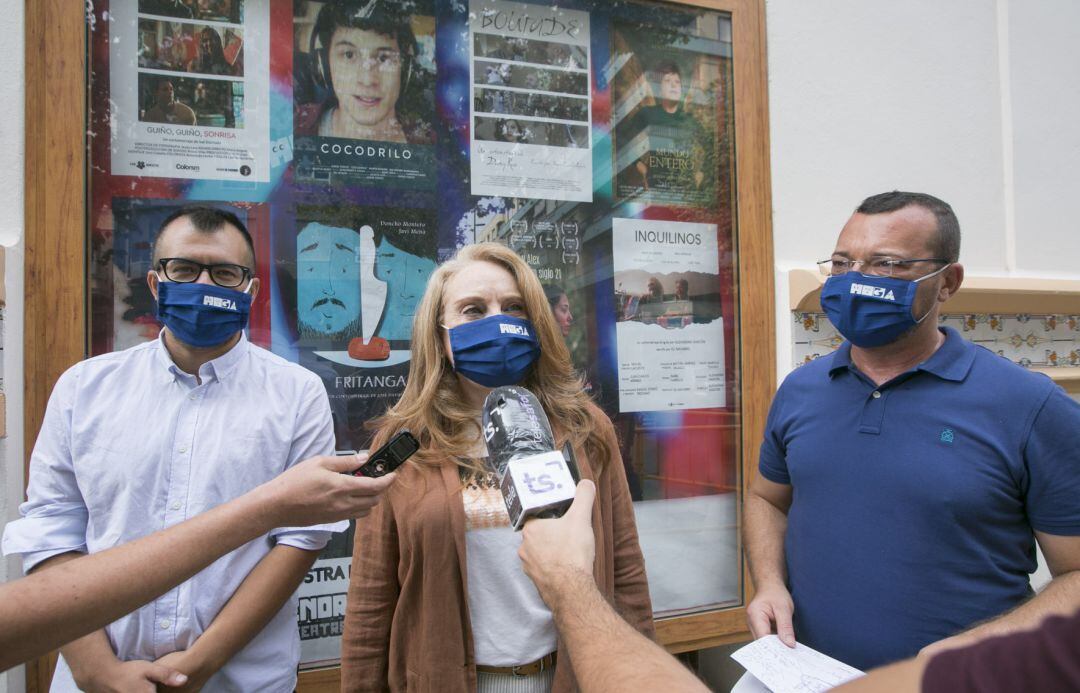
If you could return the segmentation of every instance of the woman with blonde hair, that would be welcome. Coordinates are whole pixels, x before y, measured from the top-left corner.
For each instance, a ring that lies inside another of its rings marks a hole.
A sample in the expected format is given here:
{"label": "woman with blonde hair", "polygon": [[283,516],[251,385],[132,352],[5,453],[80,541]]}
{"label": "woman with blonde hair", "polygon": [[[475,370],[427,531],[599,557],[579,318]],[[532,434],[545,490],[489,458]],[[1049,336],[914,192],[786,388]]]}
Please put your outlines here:
{"label": "woman with blonde hair", "polygon": [[592,518],[597,550],[593,573],[598,586],[632,625],[652,637],[652,611],[630,496],[612,423],[585,395],[536,274],[511,250],[494,242],[467,246],[433,273],[414,317],[409,378],[401,399],[375,425],[374,448],[406,428],[421,441],[421,449],[399,472],[399,480],[369,516],[358,522],[342,646],[342,690],[569,691],[577,688],[570,662],[557,639],[551,614],[523,572],[517,554],[521,534],[512,531],[494,475],[487,469],[480,420],[483,401],[492,386],[519,384],[534,392],[548,414],[558,445],[571,442],[582,477],[594,480],[598,490]]}

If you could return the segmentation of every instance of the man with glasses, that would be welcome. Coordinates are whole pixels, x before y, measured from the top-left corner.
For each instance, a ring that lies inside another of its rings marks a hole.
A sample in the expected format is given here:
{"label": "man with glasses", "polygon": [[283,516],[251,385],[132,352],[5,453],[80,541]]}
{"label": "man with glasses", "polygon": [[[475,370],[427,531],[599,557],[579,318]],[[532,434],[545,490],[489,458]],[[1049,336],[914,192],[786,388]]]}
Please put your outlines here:
{"label": "man with glasses", "polygon": [[[1046,615],[1071,613],[1080,603],[1080,406],[1046,377],[1025,370],[937,324],[942,304],[957,292],[963,279],[958,221],[949,204],[924,193],[889,192],[866,199],[843,228],[831,258],[819,263],[828,277],[821,293],[822,308],[846,340],[836,352],[791,372],[777,392],[768,417],[759,466],[745,503],[745,539],[756,591],[746,613],[755,638],[774,632],[789,646],[797,640],[861,669],[959,646],[990,636],[1033,627]],[[1036,540],[1055,579],[1033,598],[1027,576],[1036,569]]]}
{"label": "man with glasses", "polygon": [[[153,245],[153,265],[146,277],[164,327],[157,340],[78,363],[61,376],[53,391],[31,461],[27,501],[20,509],[22,517],[6,526],[3,552],[22,554],[26,572],[40,570],[132,541],[176,524],[240,496],[305,459],[333,453],[334,437],[327,395],[319,377],[248,342],[243,332],[259,286],[251,237],[236,215],[203,206],[179,210],[164,221]],[[299,654],[295,591],[332,532],[346,530],[347,522],[301,528],[281,526],[233,551],[187,581],[112,624],[62,648],[52,691],[142,690],[162,665],[184,672],[191,687],[210,690],[293,691]]]}

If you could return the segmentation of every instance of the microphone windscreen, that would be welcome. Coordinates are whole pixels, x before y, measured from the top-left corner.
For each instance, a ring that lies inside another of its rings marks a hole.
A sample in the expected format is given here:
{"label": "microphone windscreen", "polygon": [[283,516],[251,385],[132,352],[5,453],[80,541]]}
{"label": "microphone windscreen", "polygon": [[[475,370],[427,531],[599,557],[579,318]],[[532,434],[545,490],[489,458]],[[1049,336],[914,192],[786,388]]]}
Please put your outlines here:
{"label": "microphone windscreen", "polygon": [[493,471],[503,474],[509,461],[513,458],[555,450],[555,442],[549,421],[538,399],[527,389],[515,386],[503,386],[494,389],[488,394],[483,407],[482,422],[489,463]]}

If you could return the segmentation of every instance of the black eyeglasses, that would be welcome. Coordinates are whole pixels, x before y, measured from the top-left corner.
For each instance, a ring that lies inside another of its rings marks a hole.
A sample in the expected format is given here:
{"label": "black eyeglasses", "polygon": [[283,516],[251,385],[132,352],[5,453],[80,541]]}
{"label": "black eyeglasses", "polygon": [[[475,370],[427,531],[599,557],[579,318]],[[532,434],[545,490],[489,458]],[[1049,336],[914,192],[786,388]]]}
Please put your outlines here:
{"label": "black eyeglasses", "polygon": [[216,285],[227,288],[234,288],[240,286],[245,280],[251,276],[251,270],[241,265],[227,263],[205,264],[184,258],[161,258],[158,264],[168,280],[178,283],[191,283],[197,281],[204,271],[208,272],[211,279]]}

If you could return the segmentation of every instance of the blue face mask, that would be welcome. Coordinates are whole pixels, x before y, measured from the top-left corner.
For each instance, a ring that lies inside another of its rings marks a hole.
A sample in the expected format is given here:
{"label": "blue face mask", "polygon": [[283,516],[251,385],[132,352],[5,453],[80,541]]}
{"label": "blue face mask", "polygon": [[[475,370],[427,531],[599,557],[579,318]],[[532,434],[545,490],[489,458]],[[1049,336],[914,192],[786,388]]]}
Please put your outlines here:
{"label": "blue face mask", "polygon": [[487,387],[495,387],[516,384],[522,381],[540,354],[540,347],[531,321],[501,314],[457,325],[448,330],[455,370],[470,380]]}
{"label": "blue face mask", "polygon": [[250,282],[244,292],[211,284],[160,281],[158,285],[157,318],[166,325],[175,337],[186,344],[197,347],[213,347],[224,343],[247,325],[252,297],[247,291],[251,286]]}
{"label": "blue face mask", "polygon": [[946,269],[946,265],[940,269],[916,280],[868,275],[855,271],[827,278],[821,293],[821,304],[829,320],[846,339],[855,345],[864,348],[878,347],[893,342],[911,328],[919,324],[929,315],[929,311],[917,320],[912,316],[912,307],[920,281],[937,275]]}

